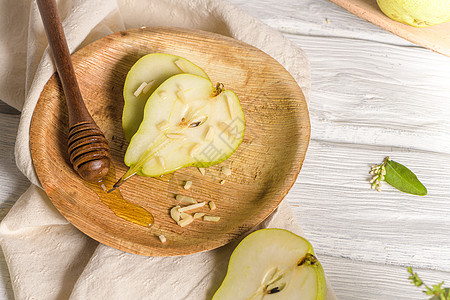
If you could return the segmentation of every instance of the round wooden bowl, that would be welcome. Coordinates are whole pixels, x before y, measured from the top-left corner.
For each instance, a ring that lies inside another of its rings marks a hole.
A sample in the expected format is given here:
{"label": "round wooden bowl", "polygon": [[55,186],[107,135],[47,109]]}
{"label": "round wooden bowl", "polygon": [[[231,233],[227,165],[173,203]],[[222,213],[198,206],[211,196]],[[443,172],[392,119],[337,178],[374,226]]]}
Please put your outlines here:
{"label": "round wooden bowl", "polygon": [[[34,165],[39,178],[48,196],[63,216],[80,230],[97,241],[126,252],[152,256],[166,256],[185,255],[220,247],[256,226],[273,212],[295,182],[306,154],[310,136],[310,124],[307,106],[303,93],[291,75],[275,60],[263,52],[245,43],[213,33],[175,28],[156,27],[135,29],[117,33],[103,38],[72,54],[73,62],[83,98],[89,111],[109,141],[113,167],[105,184],[108,189],[128,169],[122,161],[127,147],[121,125],[123,102],[122,92],[125,78],[132,65],[142,56],[151,53],[168,53],[184,57],[204,69],[214,83],[219,81],[239,96],[246,118],[246,129],[243,143],[227,161],[207,169],[204,176],[195,168],[191,167],[178,170],[169,182],[152,178],[135,176],[120,187],[120,197],[105,198],[105,193],[100,192],[98,187],[84,182],[71,167],[67,152],[67,109],[62,88],[56,74],[52,76],[43,89],[34,113],[31,126],[31,148]],[[175,198],[177,194],[189,195],[199,201],[214,201],[218,209],[211,212],[207,206],[198,210],[221,218],[219,222],[208,222],[197,220],[186,227],[180,227],[170,218],[169,209],[178,204]],[[150,228],[137,225],[115,215],[108,205],[122,199],[140,206],[153,214],[155,222]],[[220,168],[225,165],[233,170],[230,176],[223,175]],[[194,182],[190,190],[184,190],[183,184],[187,180]],[[167,243],[161,243],[158,237],[162,233],[167,239]]]}

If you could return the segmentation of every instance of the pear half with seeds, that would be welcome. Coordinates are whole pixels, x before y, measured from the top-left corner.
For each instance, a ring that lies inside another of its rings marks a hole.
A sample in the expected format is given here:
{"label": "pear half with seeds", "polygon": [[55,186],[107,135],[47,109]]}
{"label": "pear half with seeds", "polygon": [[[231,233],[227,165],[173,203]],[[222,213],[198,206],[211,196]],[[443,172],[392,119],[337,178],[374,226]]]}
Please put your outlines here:
{"label": "pear half with seeds", "polygon": [[215,294],[212,300],[268,300],[273,299],[288,300],[292,299],[311,300],[325,299],[326,287],[324,272],[319,262],[315,256],[311,245],[308,241],[286,230],[280,229],[262,229],[251,234],[241,241],[232,254],[229,264],[227,274],[222,284]]}
{"label": "pear half with seeds", "polygon": [[245,125],[244,114],[238,98],[234,92],[224,89],[222,85],[214,86],[210,80],[193,74],[179,74],[169,78],[158,87],[149,98],[145,107],[143,119],[138,130],[132,138],[125,155],[124,162],[130,168],[120,181],[123,181],[135,174],[154,177],[173,172],[180,168],[189,166],[206,167],[222,162],[232,155],[243,140]]}
{"label": "pear half with seeds", "polygon": [[143,56],[135,63],[128,73],[125,81],[123,93],[124,99],[124,106],[122,118],[122,124],[126,139],[130,141],[142,122],[144,109],[146,103],[151,94],[155,91],[158,86],[173,75],[185,73],[198,75],[208,79],[207,75],[202,69],[186,59],[178,56],[168,54],[156,53]]}

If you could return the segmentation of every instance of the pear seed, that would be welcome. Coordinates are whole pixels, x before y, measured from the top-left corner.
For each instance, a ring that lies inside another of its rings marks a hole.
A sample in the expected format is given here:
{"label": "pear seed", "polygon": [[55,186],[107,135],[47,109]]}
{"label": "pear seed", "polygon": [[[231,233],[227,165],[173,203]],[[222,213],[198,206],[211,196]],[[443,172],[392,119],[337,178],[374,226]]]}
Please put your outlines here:
{"label": "pear seed", "polygon": [[147,85],[147,83],[146,82],[142,82],[140,86],[138,87],[134,93],[134,96],[137,97],[141,94],[143,90]]}

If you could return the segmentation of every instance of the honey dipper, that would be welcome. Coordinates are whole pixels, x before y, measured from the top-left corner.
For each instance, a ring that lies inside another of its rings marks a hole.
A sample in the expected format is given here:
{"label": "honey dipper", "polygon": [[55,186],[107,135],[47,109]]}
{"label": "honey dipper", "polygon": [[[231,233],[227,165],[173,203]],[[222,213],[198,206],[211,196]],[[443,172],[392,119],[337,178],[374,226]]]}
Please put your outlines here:
{"label": "honey dipper", "polygon": [[74,169],[84,180],[92,182],[99,182],[108,172],[111,158],[110,157],[108,143],[104,135],[96,124],[86,108],[79,89],[66,40],[55,0],[37,0],[38,6],[56,66],[57,71],[63,87],[69,114],[68,150],[71,163]]}

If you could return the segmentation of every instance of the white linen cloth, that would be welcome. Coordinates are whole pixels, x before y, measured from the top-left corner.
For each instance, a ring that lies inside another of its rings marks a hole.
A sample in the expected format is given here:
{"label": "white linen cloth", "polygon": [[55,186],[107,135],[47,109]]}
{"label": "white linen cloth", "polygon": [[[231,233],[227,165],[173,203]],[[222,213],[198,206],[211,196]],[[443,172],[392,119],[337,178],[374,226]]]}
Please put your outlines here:
{"label": "white linen cloth", "polygon": [[[211,251],[185,256],[164,258],[139,256],[123,252],[98,243],[80,232],[57,211],[41,188],[32,164],[29,143],[29,130],[32,114],[43,87],[55,70],[47,45],[47,41],[36,2],[29,0],[3,0],[0,17],[0,99],[22,111],[16,146],[16,161],[19,168],[32,183],[29,189],[21,196],[0,225],[0,242],[7,262],[16,299],[169,299],[209,299],[220,284],[225,274],[229,257],[237,242]],[[276,31],[226,2],[217,0],[192,0],[188,1],[166,0],[61,0],[58,4],[69,47],[72,52],[97,39],[117,31],[144,26],[171,26],[200,29],[225,34],[259,48],[277,59],[294,77],[308,98],[310,87],[309,64],[303,51]],[[284,228],[301,235],[301,230],[295,221],[287,204],[283,202],[274,214],[257,227],[269,227]],[[327,299],[335,299],[333,291],[328,287]]]}

